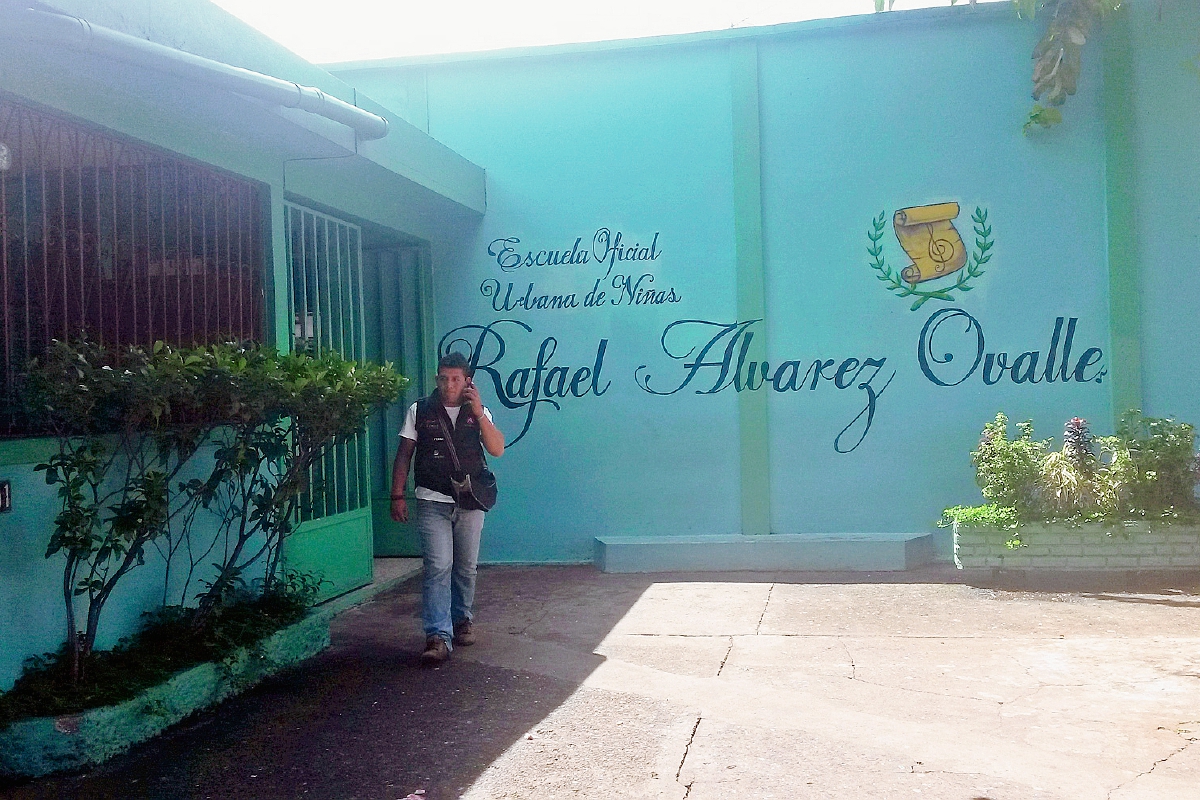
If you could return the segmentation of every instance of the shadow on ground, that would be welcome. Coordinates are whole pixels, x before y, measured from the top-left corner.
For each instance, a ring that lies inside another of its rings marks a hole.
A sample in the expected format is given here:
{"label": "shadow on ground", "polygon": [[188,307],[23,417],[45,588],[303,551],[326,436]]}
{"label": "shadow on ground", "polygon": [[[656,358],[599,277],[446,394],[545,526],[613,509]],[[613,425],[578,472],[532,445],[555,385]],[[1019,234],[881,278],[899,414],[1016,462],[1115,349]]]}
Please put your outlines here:
{"label": "shadow on ground", "polygon": [[[457,656],[436,669],[420,668],[419,580],[412,580],[364,607],[349,611],[335,622],[333,647],[306,665],[271,679],[247,694],[194,717],[158,738],[89,772],[0,787],[2,798],[382,798],[399,799],[420,788],[430,800],[459,796],[489,764],[573,693],[577,685],[530,672],[496,668]],[[571,589],[596,572],[588,566],[544,570],[532,581],[529,568],[483,568],[477,598],[482,646],[487,646],[489,619],[504,619],[504,634],[520,635],[553,615],[577,615],[580,624],[568,625],[571,637],[594,648],[652,581],[642,576],[619,578],[603,594],[603,604],[583,600]]]}

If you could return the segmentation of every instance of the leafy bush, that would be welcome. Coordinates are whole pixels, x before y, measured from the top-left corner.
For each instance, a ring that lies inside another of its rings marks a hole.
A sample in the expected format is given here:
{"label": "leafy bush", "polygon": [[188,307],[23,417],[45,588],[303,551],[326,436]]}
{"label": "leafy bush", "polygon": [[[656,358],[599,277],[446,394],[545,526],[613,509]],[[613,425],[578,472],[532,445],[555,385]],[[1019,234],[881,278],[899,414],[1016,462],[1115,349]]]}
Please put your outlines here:
{"label": "leafy bush", "polygon": [[1123,416],[1118,426],[1117,437],[1121,442],[1127,455],[1120,464],[1127,491],[1129,510],[1146,514],[1157,514],[1172,508],[1192,508],[1195,504],[1195,488],[1197,480],[1197,461],[1195,453],[1195,430],[1192,425],[1168,419],[1145,418],[1139,412],[1130,412]]}
{"label": "leafy bush", "polygon": [[[173,525],[190,519],[188,498],[172,484],[216,426],[223,422],[226,408],[210,402],[204,390],[212,379],[206,352],[188,352],[157,343],[151,350],[135,346],[109,350],[85,338],[72,343],[56,342],[31,368],[27,401],[31,417],[40,418],[58,439],[58,453],[35,468],[45,474],[46,484],[58,487],[60,506],[45,557],[64,554],[63,590],[66,616],[65,640],[73,675],[78,681],[86,670],[106,603],[121,579],[144,562],[145,547],[168,534]],[[76,602],[81,595],[86,605],[82,631],[77,633]]]}
{"label": "leafy bush", "polygon": [[1028,514],[1040,506],[1040,485],[1041,465],[1049,446],[1049,440],[1034,440],[1032,421],[1017,423],[1019,434],[1015,440],[1008,437],[1008,418],[1002,413],[998,413],[994,421],[985,424],[977,450],[970,455],[977,472],[977,481],[985,498],[1000,506],[1015,509],[1018,514]]}
{"label": "leafy bush", "polygon": [[285,541],[296,528],[300,499],[309,486],[309,470],[331,447],[359,433],[370,411],[395,399],[406,382],[388,366],[360,365],[331,351],[315,356],[297,352],[281,356],[268,348],[247,347],[235,354],[226,402],[238,412],[234,421],[218,430],[214,466],[208,480],[192,480],[183,488],[205,508],[218,508],[223,522],[218,534],[227,545],[216,576],[200,600],[194,624],[202,628],[208,615],[229,592],[235,590],[249,569],[260,562],[266,565],[263,585],[269,589],[276,580]]}
{"label": "leafy bush", "polygon": [[944,511],[943,524],[1009,527],[1021,522],[1064,520],[1079,521],[1115,521],[1127,519],[1159,519],[1200,518],[1194,490],[1200,475],[1200,462],[1195,454],[1195,434],[1193,426],[1170,419],[1145,418],[1139,411],[1130,411],[1121,418],[1115,436],[1097,437],[1090,432],[1087,421],[1077,417],[1065,424],[1062,449],[1052,451],[1050,440],[1034,440],[1032,422],[1017,423],[1019,434],[1014,440],[1008,437],[1008,419],[1002,412],[984,426],[978,449],[971,454],[979,487],[990,504],[974,507],[957,506]]}
{"label": "leafy bush", "polygon": [[1047,453],[1041,466],[1042,499],[1050,516],[1093,516],[1113,511],[1116,497],[1098,460],[1096,450],[1097,440],[1091,434],[1086,420],[1075,416],[1066,424],[1063,436],[1063,448],[1059,451]]}

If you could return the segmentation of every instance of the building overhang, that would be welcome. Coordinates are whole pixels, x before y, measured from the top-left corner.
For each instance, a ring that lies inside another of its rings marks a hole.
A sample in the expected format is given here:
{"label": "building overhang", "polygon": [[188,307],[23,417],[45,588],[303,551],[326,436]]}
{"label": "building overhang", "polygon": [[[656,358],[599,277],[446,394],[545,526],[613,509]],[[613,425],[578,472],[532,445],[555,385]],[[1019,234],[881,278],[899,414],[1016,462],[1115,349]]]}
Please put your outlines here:
{"label": "building overhang", "polygon": [[[368,139],[341,122],[234,90],[228,85],[194,80],[153,62],[115,58],[103,51],[90,51],[68,38],[60,43],[43,37],[8,35],[0,59],[0,90],[153,144],[295,192],[302,188],[285,184],[313,171],[315,163],[323,161],[332,166],[317,170],[324,180],[342,180],[339,174],[370,175],[373,190],[430,202],[437,212],[479,217],[486,208],[485,171],[338,79],[294,55],[213,6],[195,10],[207,15],[208,40],[190,40],[187,54],[315,89],[343,105],[387,121],[385,137]],[[161,39],[173,46],[180,35],[160,21],[123,20],[126,36]],[[51,4],[65,15],[79,13],[69,2]],[[229,42],[228,50],[210,43]]]}

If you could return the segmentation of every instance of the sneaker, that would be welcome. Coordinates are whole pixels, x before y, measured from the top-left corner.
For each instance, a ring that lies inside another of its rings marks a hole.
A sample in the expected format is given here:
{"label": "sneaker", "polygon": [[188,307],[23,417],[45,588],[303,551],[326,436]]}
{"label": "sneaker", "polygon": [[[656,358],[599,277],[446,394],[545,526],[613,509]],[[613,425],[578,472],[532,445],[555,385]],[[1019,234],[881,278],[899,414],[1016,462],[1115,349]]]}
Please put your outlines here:
{"label": "sneaker", "polygon": [[445,641],[439,636],[430,636],[427,639],[425,648],[420,657],[422,665],[435,665],[446,661],[450,654],[449,649]]}
{"label": "sneaker", "polygon": [[476,637],[473,630],[473,626],[471,620],[462,620],[454,625],[454,644],[462,646],[468,646],[473,645],[476,641]]}

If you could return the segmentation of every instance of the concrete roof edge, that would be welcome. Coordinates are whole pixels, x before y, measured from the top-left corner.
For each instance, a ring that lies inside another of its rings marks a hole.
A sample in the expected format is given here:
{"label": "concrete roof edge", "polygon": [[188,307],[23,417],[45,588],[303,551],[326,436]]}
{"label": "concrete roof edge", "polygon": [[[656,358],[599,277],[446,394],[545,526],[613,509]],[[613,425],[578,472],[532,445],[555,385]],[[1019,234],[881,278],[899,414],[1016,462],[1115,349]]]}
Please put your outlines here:
{"label": "concrete roof edge", "polygon": [[588,42],[520,47],[480,51],[324,63],[319,66],[336,76],[340,73],[453,63],[599,53],[646,48],[705,45],[751,38],[761,38],[791,35],[808,35],[859,28],[874,30],[945,20],[984,19],[993,20],[1005,16],[1017,19],[1009,3],[998,2],[972,6],[964,0],[962,5],[867,14],[710,31]]}
{"label": "concrete roof edge", "polygon": [[387,137],[379,140],[359,143],[357,155],[395,174],[412,181],[466,208],[481,214],[486,210],[486,174],[485,170],[390,111],[380,107],[377,112],[386,117],[392,127]]}

